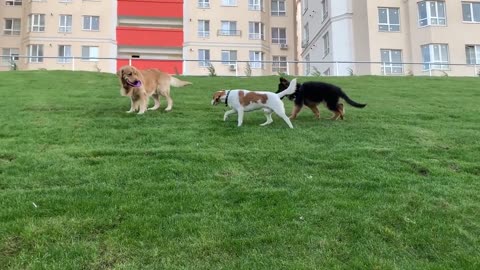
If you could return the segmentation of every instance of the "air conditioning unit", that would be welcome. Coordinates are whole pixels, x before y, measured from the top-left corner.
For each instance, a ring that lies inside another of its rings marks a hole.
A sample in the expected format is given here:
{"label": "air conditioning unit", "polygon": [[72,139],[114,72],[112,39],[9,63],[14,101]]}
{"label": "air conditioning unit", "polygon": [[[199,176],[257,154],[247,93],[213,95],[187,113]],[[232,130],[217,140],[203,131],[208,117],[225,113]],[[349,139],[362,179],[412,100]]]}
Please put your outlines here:
{"label": "air conditioning unit", "polygon": [[229,66],[229,70],[232,71],[236,71],[236,65],[234,64],[230,64]]}
{"label": "air conditioning unit", "polygon": [[280,44],[280,48],[284,50],[288,49],[288,45],[286,44]]}

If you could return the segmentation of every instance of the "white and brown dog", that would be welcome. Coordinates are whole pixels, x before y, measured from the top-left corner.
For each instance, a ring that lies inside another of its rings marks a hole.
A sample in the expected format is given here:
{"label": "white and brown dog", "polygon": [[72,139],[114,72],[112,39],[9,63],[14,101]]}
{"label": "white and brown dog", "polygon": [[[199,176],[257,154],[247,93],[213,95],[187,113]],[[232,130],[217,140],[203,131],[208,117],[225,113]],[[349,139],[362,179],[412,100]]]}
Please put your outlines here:
{"label": "white and brown dog", "polygon": [[272,113],[274,112],[285,121],[290,128],[294,128],[290,120],[286,115],[284,105],[281,99],[286,95],[290,95],[294,93],[296,89],[296,79],[293,79],[288,88],[278,94],[273,92],[261,91],[250,91],[241,89],[229,90],[221,90],[214,93],[212,101],[211,102],[213,106],[223,102],[232,109],[224,113],[224,121],[226,121],[229,115],[236,113],[238,114],[238,127],[242,126],[244,113],[247,112],[262,109],[264,111],[267,121],[260,126],[264,126],[272,123]]}

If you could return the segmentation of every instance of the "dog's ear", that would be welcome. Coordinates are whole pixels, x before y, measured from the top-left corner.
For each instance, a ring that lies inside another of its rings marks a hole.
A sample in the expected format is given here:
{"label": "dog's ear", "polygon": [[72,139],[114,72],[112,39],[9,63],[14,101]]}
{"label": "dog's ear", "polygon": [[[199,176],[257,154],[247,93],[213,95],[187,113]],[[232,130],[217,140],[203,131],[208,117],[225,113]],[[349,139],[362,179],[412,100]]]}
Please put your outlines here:
{"label": "dog's ear", "polygon": [[123,74],[123,70],[121,69],[119,69],[116,73],[118,77],[121,77]]}

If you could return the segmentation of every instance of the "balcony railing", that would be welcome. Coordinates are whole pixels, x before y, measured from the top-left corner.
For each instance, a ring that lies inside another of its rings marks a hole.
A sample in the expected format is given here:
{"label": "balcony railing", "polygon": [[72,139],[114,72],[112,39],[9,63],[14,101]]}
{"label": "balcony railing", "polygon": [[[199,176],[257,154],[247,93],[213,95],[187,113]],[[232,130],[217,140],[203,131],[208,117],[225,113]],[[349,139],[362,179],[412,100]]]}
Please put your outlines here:
{"label": "balcony railing", "polygon": [[241,36],[241,30],[218,30],[217,33],[218,36]]}

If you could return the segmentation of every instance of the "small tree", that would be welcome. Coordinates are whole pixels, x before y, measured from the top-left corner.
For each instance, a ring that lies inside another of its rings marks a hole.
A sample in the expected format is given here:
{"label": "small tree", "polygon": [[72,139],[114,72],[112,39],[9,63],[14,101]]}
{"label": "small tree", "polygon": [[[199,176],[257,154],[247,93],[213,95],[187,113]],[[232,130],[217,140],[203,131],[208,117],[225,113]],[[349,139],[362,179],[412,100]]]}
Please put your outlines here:
{"label": "small tree", "polygon": [[252,75],[252,70],[249,62],[247,62],[245,69],[245,74],[248,78],[249,77]]}
{"label": "small tree", "polygon": [[213,65],[210,63],[210,64],[207,68],[209,72],[209,76],[217,76],[216,71]]}
{"label": "small tree", "polygon": [[313,72],[311,72],[311,75],[316,77],[320,77],[322,75],[320,71],[319,71],[317,67],[314,66],[312,69],[313,69]]}

